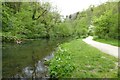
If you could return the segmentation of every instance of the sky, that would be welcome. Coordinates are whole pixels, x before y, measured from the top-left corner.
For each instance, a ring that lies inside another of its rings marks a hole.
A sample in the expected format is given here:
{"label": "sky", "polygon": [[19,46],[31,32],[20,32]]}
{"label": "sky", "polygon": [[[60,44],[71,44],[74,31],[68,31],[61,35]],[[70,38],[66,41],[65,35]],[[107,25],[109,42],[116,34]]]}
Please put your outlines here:
{"label": "sky", "polygon": [[60,14],[65,16],[68,15],[75,13],[79,11],[83,11],[81,10],[86,9],[91,5],[98,5],[102,3],[109,1],[107,0],[40,0],[43,1],[47,2],[47,1],[51,3],[52,3],[53,6],[57,6],[57,10],[60,11]]}

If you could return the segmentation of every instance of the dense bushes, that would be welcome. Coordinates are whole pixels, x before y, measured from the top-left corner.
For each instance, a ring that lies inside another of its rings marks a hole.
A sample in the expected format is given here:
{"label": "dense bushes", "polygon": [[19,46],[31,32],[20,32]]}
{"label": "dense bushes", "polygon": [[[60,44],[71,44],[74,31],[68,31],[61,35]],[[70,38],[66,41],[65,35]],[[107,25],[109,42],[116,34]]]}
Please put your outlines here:
{"label": "dense bushes", "polygon": [[[87,32],[86,23],[86,18],[87,17],[76,20],[70,21],[72,20],[66,20],[62,22],[61,20],[61,16],[58,12],[57,10],[51,10],[55,8],[53,7],[52,7],[50,3],[46,2],[47,3],[40,3],[42,2],[37,3],[31,2],[32,3],[26,2],[27,3],[21,2],[6,2],[2,3],[2,25],[3,41],[7,41],[9,42],[13,41],[13,42],[18,39],[24,39],[28,38],[29,39],[44,38],[48,38],[65,37],[70,37],[68,36],[76,37],[81,38],[79,37],[85,36]],[[17,7],[12,7],[15,6]],[[8,40],[9,39],[11,40]]]}
{"label": "dense bushes", "polygon": [[[50,3],[44,3],[38,2],[40,3],[36,2],[37,3],[33,2],[4,2],[2,5],[2,27],[3,39],[9,39],[14,41],[15,40],[14,37],[18,38],[16,39],[20,39],[25,38],[23,39],[29,38],[27,39],[34,38],[32,39],[39,38],[44,38],[48,37],[49,39],[50,31],[50,30],[54,30],[52,28],[57,25],[60,21],[60,16],[58,12],[54,10],[53,12],[52,9],[52,5],[51,7]],[[4,40],[2,41],[6,41],[8,40]],[[12,7],[15,6],[17,7]]]}
{"label": "dense bushes", "polygon": [[68,20],[72,22],[69,23],[72,24],[73,28],[74,26],[73,30],[73,34],[76,36],[80,36],[78,37],[91,35],[94,36],[98,36],[98,38],[108,39],[112,38],[110,39],[120,39],[120,34],[119,36],[118,31],[120,31],[120,27],[119,29],[118,25],[119,27],[118,22],[118,3],[116,2],[107,2],[105,3],[104,3],[100,5],[95,7],[94,5],[92,6],[93,5],[89,6],[89,8],[85,10],[84,10],[77,15],[76,19],[72,20]]}
{"label": "dense bushes", "polygon": [[[75,19],[71,19],[67,17],[66,18],[63,22],[61,19],[61,15],[60,15],[57,10],[54,10],[54,6],[53,8],[50,3],[46,2],[47,3],[40,3],[42,2],[37,3],[33,2],[34,3],[25,2],[27,3],[21,2],[4,2],[2,5],[2,27],[3,39],[10,39],[9,36],[11,36],[11,40],[15,40],[14,37],[18,39],[23,39],[29,38],[27,39],[34,38],[32,39],[39,38],[50,38],[63,37],[67,37],[71,36],[77,38],[83,38],[88,36],[89,35],[98,36],[99,38],[110,39],[108,38],[116,39],[120,38],[120,34],[119,36],[118,31],[120,31],[120,29],[118,26],[118,16],[117,3],[112,2],[108,2],[95,7],[96,6],[91,6],[87,9],[82,11],[83,12],[77,12],[76,17]],[[94,27],[90,29],[91,24]],[[12,7],[15,6],[16,6],[16,8]],[[70,16],[72,17],[72,13]],[[2,40],[5,41],[7,40]]]}
{"label": "dense bushes", "polygon": [[54,32],[55,36],[58,37],[67,37],[72,35],[73,31],[72,25],[69,24],[71,23],[63,22],[65,23],[61,23],[55,27]]}
{"label": "dense bushes", "polygon": [[109,38],[118,39],[119,35],[118,34],[118,23],[117,16],[119,15],[115,14],[113,16],[112,11],[108,11],[110,12],[105,12],[105,14],[100,16],[99,18],[95,19],[94,23],[96,27],[95,28],[95,35],[99,36],[101,38],[108,39]]}
{"label": "dense bushes", "polygon": [[92,18],[94,18],[93,21],[93,25],[95,26],[94,31],[95,36],[98,36],[100,38],[107,39],[111,38],[112,39],[119,39],[120,35],[119,36],[118,31],[120,31],[119,27],[118,26],[118,4],[114,2],[108,2],[105,4],[103,4],[95,8],[92,9],[102,9],[100,10],[99,11],[102,13],[98,15],[100,16],[97,16],[95,12],[97,11],[99,10],[94,11],[93,14],[96,15]]}
{"label": "dense bushes", "polygon": [[71,77],[71,74],[70,76],[71,72],[73,72],[75,68],[75,66],[72,62],[71,64],[72,57],[70,53],[67,53],[69,52],[65,49],[62,49],[59,45],[58,50],[55,54],[55,56],[50,62],[49,68],[50,76],[53,78],[61,78],[66,77],[64,78],[69,77]]}

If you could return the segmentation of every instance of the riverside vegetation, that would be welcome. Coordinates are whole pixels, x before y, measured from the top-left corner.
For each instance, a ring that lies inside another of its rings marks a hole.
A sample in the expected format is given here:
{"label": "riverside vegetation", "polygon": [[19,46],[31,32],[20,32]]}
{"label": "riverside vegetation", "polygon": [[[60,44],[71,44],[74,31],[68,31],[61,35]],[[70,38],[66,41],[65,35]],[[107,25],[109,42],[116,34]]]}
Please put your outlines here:
{"label": "riverside vegetation", "polygon": [[[112,1],[114,2],[107,2],[97,6],[92,5],[87,9],[80,12],[77,12],[74,14],[69,15],[64,18],[59,12],[56,7],[52,6],[53,5],[48,2],[42,3],[44,2],[2,2],[2,21],[0,21],[2,25],[2,32],[0,32],[0,33],[2,37],[2,42],[7,43],[15,43],[19,41],[22,41],[32,39],[48,39],[46,40],[53,39],[71,37],[75,40],[66,43],[60,44],[57,51],[55,53],[55,57],[48,62],[49,66],[49,72],[51,77],[63,78],[64,77],[70,77],[91,78],[117,78],[117,71],[117,67],[116,63],[118,63],[117,59],[113,57],[101,52],[95,48],[92,47],[83,42],[82,40],[77,38],[84,38],[90,35],[95,36],[94,38],[95,40],[118,46],[118,41],[120,41],[120,36],[118,32],[119,30],[120,32],[120,27],[117,27],[120,25],[118,15],[120,15],[119,11],[120,7],[120,2],[116,2]],[[7,56],[3,54],[4,58],[5,57]]]}
{"label": "riverside vegetation", "polygon": [[64,78],[62,77],[66,78],[70,78],[68,77],[75,78],[117,78],[118,76],[118,59],[116,59],[116,58],[102,52],[93,47],[88,45],[80,39],[76,39],[78,40],[74,40],[70,42],[66,43],[60,45],[58,51],[56,53],[56,57],[51,60],[50,63],[50,74],[53,76],[51,77]]}
{"label": "riverside vegetation", "polygon": [[103,39],[115,39],[119,40],[120,38],[118,31],[120,31],[118,20],[118,15],[119,2],[107,2],[102,4],[98,6],[91,5],[88,9],[84,10],[81,12],[77,12],[75,15],[75,16],[71,14],[71,15],[66,16],[66,18],[59,14],[59,12],[56,7],[54,7],[48,2],[44,3],[40,2],[2,2],[2,34],[3,42],[13,42],[17,40],[31,39],[46,38],[66,37],[70,37],[69,36],[76,38],[85,37],[89,35],[98,36],[98,38]]}

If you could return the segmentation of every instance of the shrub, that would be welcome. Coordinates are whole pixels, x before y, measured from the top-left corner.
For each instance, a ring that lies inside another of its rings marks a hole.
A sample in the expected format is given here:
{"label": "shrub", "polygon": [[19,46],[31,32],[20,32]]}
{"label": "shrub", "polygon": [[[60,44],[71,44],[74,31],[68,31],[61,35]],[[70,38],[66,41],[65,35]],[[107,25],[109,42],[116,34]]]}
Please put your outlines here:
{"label": "shrub", "polygon": [[50,62],[49,68],[50,76],[53,78],[59,78],[63,77],[61,78],[66,77],[70,77],[70,73],[75,69],[75,65],[71,63],[72,57],[70,54],[71,53],[68,53],[66,49],[62,49],[61,47],[58,47],[58,51],[56,52],[55,56]]}

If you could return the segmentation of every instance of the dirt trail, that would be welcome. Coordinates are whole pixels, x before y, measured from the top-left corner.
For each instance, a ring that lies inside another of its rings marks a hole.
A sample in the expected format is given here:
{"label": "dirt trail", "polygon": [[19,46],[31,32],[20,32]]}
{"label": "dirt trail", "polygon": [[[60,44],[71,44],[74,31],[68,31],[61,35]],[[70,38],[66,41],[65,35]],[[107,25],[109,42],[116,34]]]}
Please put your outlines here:
{"label": "dirt trail", "polygon": [[82,40],[85,42],[88,44],[89,44],[94,47],[95,47],[103,52],[111,55],[116,57],[117,59],[118,57],[118,55],[120,59],[120,56],[117,54],[120,54],[120,52],[117,50],[120,50],[120,47],[113,46],[108,44],[102,43],[92,40],[93,38],[94,37],[90,36]]}

